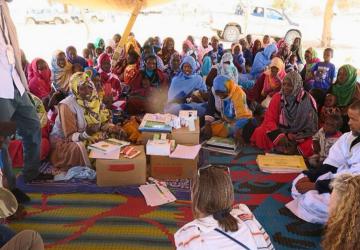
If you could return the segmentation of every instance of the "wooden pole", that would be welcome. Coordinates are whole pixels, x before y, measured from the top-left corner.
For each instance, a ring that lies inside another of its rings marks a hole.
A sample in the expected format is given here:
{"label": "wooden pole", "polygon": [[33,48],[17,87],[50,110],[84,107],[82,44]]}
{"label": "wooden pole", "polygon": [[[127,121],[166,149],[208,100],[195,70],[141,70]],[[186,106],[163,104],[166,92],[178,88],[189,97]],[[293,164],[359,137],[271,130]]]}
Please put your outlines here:
{"label": "wooden pole", "polygon": [[126,43],[128,37],[134,24],[139,13],[143,5],[144,1],[145,0],[136,0],[136,3],[131,15],[131,16],[124,31],[120,41],[117,47],[114,52],[112,59],[112,66],[114,67],[119,60],[122,53],[123,53],[124,47]]}
{"label": "wooden pole", "polygon": [[327,47],[331,46],[331,40],[332,34],[331,29],[333,17],[333,10],[335,2],[335,0],[327,0],[326,3],[324,16],[323,23],[323,27],[321,45],[323,47]]}

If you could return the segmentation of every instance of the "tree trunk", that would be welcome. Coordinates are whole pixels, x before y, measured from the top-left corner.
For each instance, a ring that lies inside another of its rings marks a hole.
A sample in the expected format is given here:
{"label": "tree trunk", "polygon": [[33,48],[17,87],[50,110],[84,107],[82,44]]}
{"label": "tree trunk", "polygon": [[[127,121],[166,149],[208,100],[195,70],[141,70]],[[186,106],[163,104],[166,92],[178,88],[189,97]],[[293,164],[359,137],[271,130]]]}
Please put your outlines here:
{"label": "tree trunk", "polygon": [[325,11],[323,21],[323,27],[321,45],[323,47],[330,47],[331,45],[331,26],[333,18],[333,10],[335,2],[335,0],[327,0],[325,8]]}

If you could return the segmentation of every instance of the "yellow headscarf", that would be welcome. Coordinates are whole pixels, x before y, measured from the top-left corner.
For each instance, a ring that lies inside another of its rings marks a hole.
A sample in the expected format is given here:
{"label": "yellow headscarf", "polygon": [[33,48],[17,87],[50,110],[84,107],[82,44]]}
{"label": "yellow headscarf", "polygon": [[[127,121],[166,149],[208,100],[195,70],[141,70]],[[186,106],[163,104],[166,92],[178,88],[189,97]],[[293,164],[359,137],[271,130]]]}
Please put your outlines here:
{"label": "yellow headscarf", "polygon": [[[83,108],[84,112],[85,119],[88,125],[93,125],[98,124],[100,125],[109,121],[110,117],[110,113],[108,109],[103,109],[94,84],[90,79],[90,78],[86,73],[82,72],[77,73],[73,74],[70,80],[70,84],[71,90],[75,97],[78,104]],[[79,86],[84,86],[82,85],[87,85],[93,88],[92,94],[89,100],[85,100],[80,97],[78,90]]]}
{"label": "yellow headscarf", "polygon": [[29,96],[31,100],[35,107],[38,117],[40,121],[41,127],[42,128],[46,126],[48,122],[47,113],[42,101],[36,96],[30,93],[29,92]]}
{"label": "yellow headscarf", "polygon": [[127,42],[125,46],[125,51],[127,55],[128,53],[128,52],[131,46],[132,46],[134,50],[139,56],[141,55],[141,51],[138,45],[136,40],[133,36],[129,36]]}

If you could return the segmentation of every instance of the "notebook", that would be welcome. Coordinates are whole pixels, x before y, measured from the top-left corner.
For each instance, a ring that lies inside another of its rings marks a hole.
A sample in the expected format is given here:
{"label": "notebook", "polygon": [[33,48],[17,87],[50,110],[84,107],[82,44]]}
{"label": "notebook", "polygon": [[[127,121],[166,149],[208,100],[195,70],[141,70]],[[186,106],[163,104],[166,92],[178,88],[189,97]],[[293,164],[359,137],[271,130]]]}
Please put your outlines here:
{"label": "notebook", "polygon": [[267,154],[265,155],[258,155],[256,160],[259,167],[261,171],[271,173],[299,173],[307,169],[305,162],[302,156],[298,155],[287,155],[271,154]]}

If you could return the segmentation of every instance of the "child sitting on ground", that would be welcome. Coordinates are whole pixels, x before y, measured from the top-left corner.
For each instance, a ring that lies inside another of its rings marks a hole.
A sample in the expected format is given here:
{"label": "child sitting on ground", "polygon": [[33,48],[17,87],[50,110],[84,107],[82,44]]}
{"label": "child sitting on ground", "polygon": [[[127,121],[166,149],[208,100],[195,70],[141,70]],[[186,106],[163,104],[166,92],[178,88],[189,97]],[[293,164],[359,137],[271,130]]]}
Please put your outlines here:
{"label": "child sitting on ground", "polygon": [[338,114],[331,114],[326,117],[325,122],[323,126],[313,137],[313,146],[314,154],[308,159],[310,166],[314,168],[318,168],[323,162],[327,158],[329,151],[332,146],[338,139],[342,134],[339,130],[342,125],[342,117]]}
{"label": "child sitting on ground", "polygon": [[332,94],[327,94],[325,98],[324,106],[321,109],[320,114],[320,118],[319,122],[321,127],[323,123],[324,124],[325,121],[328,116],[334,114],[341,115],[341,110],[336,106],[337,100],[336,96]]}

